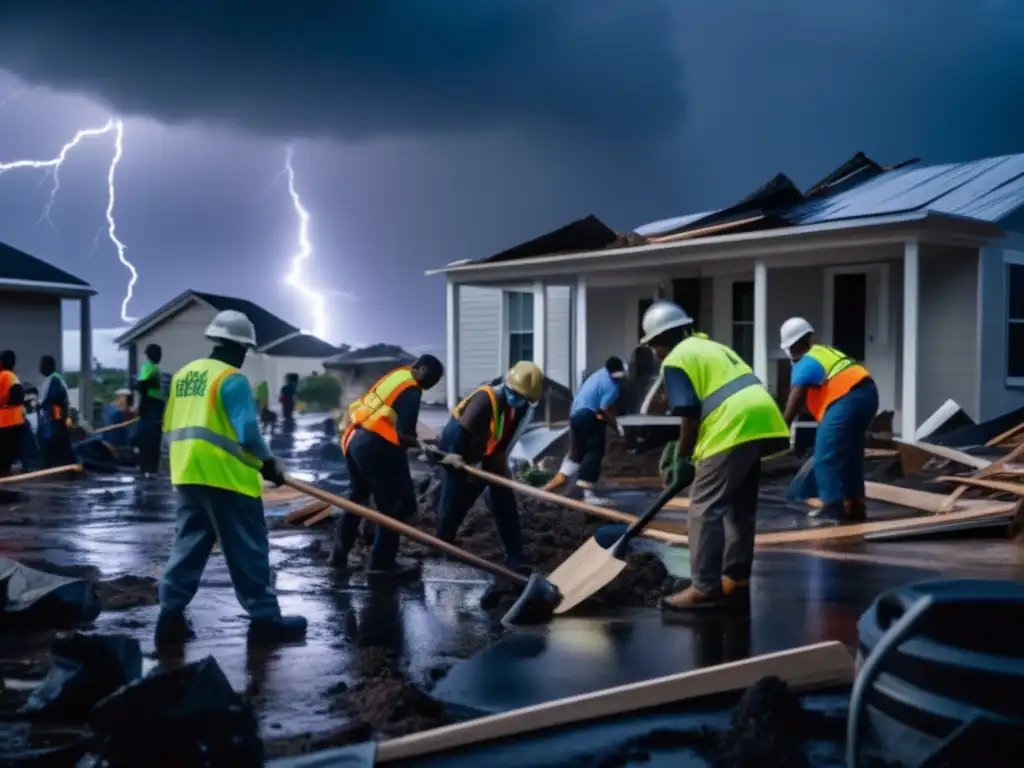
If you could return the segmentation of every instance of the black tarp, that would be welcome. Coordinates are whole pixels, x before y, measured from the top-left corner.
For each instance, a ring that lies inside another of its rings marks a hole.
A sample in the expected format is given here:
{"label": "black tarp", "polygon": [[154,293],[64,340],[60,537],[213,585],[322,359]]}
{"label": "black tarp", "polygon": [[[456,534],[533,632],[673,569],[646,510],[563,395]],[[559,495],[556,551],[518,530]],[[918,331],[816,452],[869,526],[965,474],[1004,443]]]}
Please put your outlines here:
{"label": "black tarp", "polygon": [[92,583],[85,580],[60,576],[29,568],[10,558],[0,557],[0,627],[33,629],[44,628],[67,628],[93,621],[101,612],[101,605]]}
{"label": "black tarp", "polygon": [[928,442],[943,446],[960,448],[983,445],[990,440],[1024,422],[1024,408],[1020,408],[979,424],[971,424],[926,438]]}

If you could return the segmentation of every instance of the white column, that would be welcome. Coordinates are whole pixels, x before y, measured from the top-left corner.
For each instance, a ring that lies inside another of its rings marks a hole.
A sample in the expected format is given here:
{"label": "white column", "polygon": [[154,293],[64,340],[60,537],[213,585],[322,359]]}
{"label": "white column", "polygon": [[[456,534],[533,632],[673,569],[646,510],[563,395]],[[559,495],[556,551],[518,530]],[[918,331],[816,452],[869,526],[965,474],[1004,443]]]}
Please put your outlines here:
{"label": "white column", "polygon": [[754,323],[753,330],[754,334],[753,349],[753,372],[762,382],[765,386],[769,385],[768,379],[767,314],[767,270],[764,261],[756,261],[754,271],[753,319]]}
{"label": "white column", "polygon": [[904,256],[903,337],[901,428],[901,436],[904,441],[914,441],[918,424],[916,403],[917,391],[919,306],[919,283],[920,267],[919,244],[916,240],[905,243]]}
{"label": "white column", "polygon": [[582,384],[587,365],[587,284],[585,275],[579,275],[574,289],[573,316],[574,339],[573,368],[574,377],[572,385],[575,392]]}
{"label": "white column", "polygon": [[459,303],[459,288],[458,284],[448,280],[446,284],[446,353],[445,374],[447,407],[451,409],[457,405],[459,392],[458,371],[458,365],[459,357],[458,353]]}
{"label": "white column", "polygon": [[80,301],[80,355],[79,402],[78,407],[80,421],[91,425],[93,420],[92,379],[92,363],[93,359],[90,296],[83,296]]}
{"label": "white column", "polygon": [[547,371],[547,328],[546,319],[547,311],[546,290],[543,282],[535,281],[533,291],[533,324],[534,346],[533,362],[539,366],[546,373]]}

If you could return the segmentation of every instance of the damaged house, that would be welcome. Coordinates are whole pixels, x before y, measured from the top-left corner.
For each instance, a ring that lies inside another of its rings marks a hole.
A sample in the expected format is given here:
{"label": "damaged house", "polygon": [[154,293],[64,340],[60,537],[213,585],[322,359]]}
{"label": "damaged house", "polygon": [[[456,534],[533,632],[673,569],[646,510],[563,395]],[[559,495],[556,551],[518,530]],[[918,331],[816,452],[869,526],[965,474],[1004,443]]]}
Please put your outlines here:
{"label": "damaged house", "polygon": [[483,381],[499,375],[516,359],[533,359],[552,378],[574,389],[612,353],[627,359],[639,339],[642,314],[652,301],[663,296],[680,302],[709,336],[735,347],[778,399],[788,394],[789,364],[779,346],[779,326],[790,315],[804,316],[814,325],[821,339],[864,361],[878,383],[882,410],[895,410],[895,431],[907,435],[949,397],[980,421],[1024,405],[1024,154],[937,166],[918,166],[915,161],[885,167],[860,153],[804,192],[781,174],[732,207],[645,224],[624,236],[591,216],[488,258],[455,262],[427,274],[444,274],[447,285],[447,404]]}

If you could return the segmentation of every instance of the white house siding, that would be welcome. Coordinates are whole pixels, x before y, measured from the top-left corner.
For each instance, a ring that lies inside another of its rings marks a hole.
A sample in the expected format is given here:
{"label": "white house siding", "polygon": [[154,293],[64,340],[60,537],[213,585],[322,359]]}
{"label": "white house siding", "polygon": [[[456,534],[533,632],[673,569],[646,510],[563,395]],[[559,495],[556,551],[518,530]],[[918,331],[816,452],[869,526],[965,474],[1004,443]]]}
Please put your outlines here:
{"label": "white house siding", "polygon": [[62,327],[60,298],[24,292],[0,292],[0,326],[3,330],[3,339],[0,344],[3,349],[11,349],[17,357],[16,372],[25,384],[38,385],[42,378],[38,372],[41,355],[52,355],[57,361],[58,370],[62,369]]}
{"label": "white house siding", "polygon": [[654,299],[655,286],[629,285],[621,287],[587,288],[587,373],[591,373],[604,363],[607,358],[614,355],[627,362],[633,350],[639,343],[639,307],[641,299]]}
{"label": "white house siding", "polygon": [[570,385],[570,366],[572,341],[570,291],[570,286],[552,285],[546,287],[546,334],[545,361],[541,364],[547,377],[566,386]]}
{"label": "white house siding", "polygon": [[458,393],[461,397],[482,383],[498,376],[504,372],[500,352],[504,347],[501,335],[504,324],[502,314],[504,303],[501,289],[467,286],[460,286],[459,293],[458,362]]}
{"label": "white house siding", "polygon": [[953,399],[973,418],[978,419],[977,331],[978,303],[978,250],[924,245],[922,249],[920,277],[920,313],[918,343],[917,412],[919,420],[923,420],[948,399]]}
{"label": "white house siding", "polygon": [[216,310],[204,304],[194,303],[176,315],[136,339],[134,343],[138,363],[140,367],[145,359],[144,350],[147,345],[154,343],[161,345],[163,355],[161,365],[163,370],[173,374],[185,365],[200,357],[207,355],[212,347],[211,343],[204,337],[205,330],[216,314]]}

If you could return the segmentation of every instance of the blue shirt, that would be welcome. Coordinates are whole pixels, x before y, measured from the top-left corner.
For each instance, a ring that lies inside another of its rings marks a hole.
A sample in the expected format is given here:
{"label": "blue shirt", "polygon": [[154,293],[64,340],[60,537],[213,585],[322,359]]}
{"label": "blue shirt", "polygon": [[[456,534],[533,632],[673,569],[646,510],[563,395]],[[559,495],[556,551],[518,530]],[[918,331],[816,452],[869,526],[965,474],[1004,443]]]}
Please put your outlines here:
{"label": "blue shirt", "polygon": [[220,387],[220,400],[243,448],[258,458],[264,460],[270,459],[272,455],[261,434],[253,393],[247,379],[241,373],[235,373],[226,377]]}
{"label": "blue shirt", "polygon": [[673,415],[689,417],[699,416],[701,404],[691,380],[685,371],[681,368],[673,366],[666,366],[663,370],[665,391],[670,409]]}
{"label": "blue shirt", "polygon": [[826,381],[827,374],[823,366],[815,359],[805,354],[800,360],[793,365],[791,373],[791,386],[803,386],[812,387],[819,386]]}
{"label": "blue shirt", "polygon": [[570,412],[570,416],[582,411],[591,411],[596,413],[600,410],[610,408],[619,398],[620,390],[618,382],[612,378],[607,369],[602,367],[586,379],[574,397]]}

